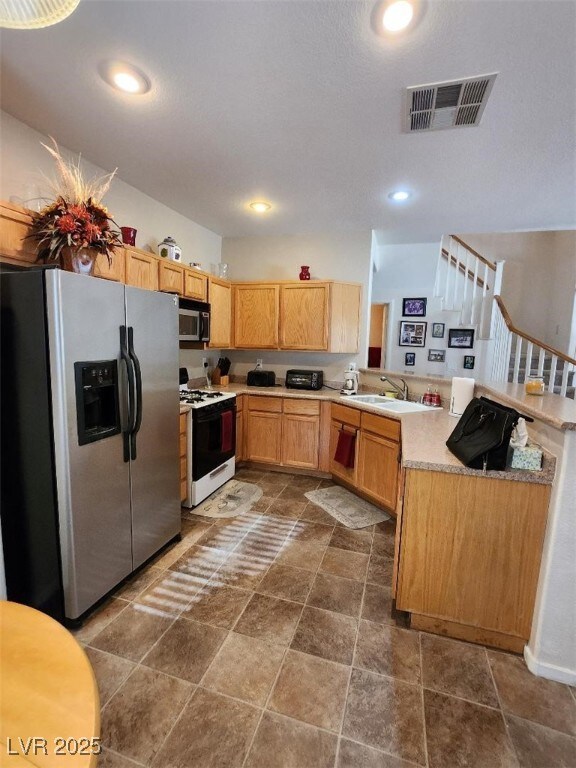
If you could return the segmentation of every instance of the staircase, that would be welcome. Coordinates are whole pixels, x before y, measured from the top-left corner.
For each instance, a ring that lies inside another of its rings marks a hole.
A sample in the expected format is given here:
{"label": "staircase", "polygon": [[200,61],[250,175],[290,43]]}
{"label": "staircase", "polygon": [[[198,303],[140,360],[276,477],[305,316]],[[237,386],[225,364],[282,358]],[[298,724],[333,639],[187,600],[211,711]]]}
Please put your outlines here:
{"label": "staircase", "polygon": [[449,235],[442,238],[436,273],[434,296],[441,299],[441,309],[445,311],[458,313],[458,324],[463,327],[471,327],[477,330],[476,336],[477,340],[490,339],[491,319],[491,308],[494,295],[500,292],[503,262],[499,264],[494,264],[475,251],[455,235]]}
{"label": "staircase", "polygon": [[437,266],[434,295],[440,302],[442,311],[456,313],[453,317],[460,326],[476,328],[476,340],[480,342],[484,358],[478,372],[481,377],[498,382],[523,383],[529,374],[543,376],[547,392],[574,399],[576,360],[516,328],[513,324],[500,296],[504,262],[491,263],[454,234],[443,237]]}

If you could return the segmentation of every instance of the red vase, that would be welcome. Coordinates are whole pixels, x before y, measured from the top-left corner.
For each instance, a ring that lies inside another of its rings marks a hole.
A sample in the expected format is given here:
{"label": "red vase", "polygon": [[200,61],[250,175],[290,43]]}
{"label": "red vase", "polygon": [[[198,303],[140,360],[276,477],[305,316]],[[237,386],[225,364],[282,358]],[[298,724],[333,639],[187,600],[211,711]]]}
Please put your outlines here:
{"label": "red vase", "polygon": [[299,274],[299,279],[302,280],[309,280],[311,279],[310,270],[309,272],[310,268],[309,266],[301,266],[301,270]]}

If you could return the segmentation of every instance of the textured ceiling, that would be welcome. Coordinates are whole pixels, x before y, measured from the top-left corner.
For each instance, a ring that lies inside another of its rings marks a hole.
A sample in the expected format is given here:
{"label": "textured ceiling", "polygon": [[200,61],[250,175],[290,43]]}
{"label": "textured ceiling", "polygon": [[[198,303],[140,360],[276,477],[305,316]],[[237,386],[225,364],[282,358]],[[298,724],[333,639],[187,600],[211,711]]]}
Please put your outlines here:
{"label": "textured ceiling", "polygon": [[[442,233],[564,228],[576,223],[576,104],[575,3],[544,0],[430,0],[416,29],[391,41],[373,34],[371,19],[375,4],[357,0],[122,0],[85,0],[67,21],[37,32],[1,31],[2,107],[11,114],[105,168],[119,167],[119,175],[127,182],[210,229],[227,236],[377,229],[382,243],[434,240]],[[403,96],[407,86],[495,72],[499,73],[480,126],[411,136],[402,132]],[[143,69],[153,81],[152,92],[140,98],[117,94],[98,77],[98,66],[106,59],[128,60]],[[275,209],[264,218],[245,211],[247,202],[256,198],[270,199]],[[415,193],[408,205],[391,205],[387,193],[400,186]]]}

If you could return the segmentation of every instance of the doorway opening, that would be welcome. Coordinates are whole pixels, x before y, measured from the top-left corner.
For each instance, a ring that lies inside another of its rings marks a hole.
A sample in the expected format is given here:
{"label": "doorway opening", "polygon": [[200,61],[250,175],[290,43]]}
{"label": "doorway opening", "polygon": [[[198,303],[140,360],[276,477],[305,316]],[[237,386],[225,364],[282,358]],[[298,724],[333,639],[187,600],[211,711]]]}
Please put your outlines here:
{"label": "doorway opening", "polygon": [[368,354],[368,368],[384,368],[386,363],[386,344],[388,313],[389,305],[386,303],[371,303]]}

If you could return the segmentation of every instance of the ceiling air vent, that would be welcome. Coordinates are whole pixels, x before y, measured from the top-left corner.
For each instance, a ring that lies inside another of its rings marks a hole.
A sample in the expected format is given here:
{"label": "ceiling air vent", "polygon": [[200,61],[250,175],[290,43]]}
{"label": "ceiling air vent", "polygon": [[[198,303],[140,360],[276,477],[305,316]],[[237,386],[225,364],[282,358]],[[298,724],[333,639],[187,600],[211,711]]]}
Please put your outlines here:
{"label": "ceiling air vent", "polygon": [[479,125],[482,114],[497,75],[494,73],[486,75],[453,81],[410,87],[407,90],[406,132],[416,132]]}

